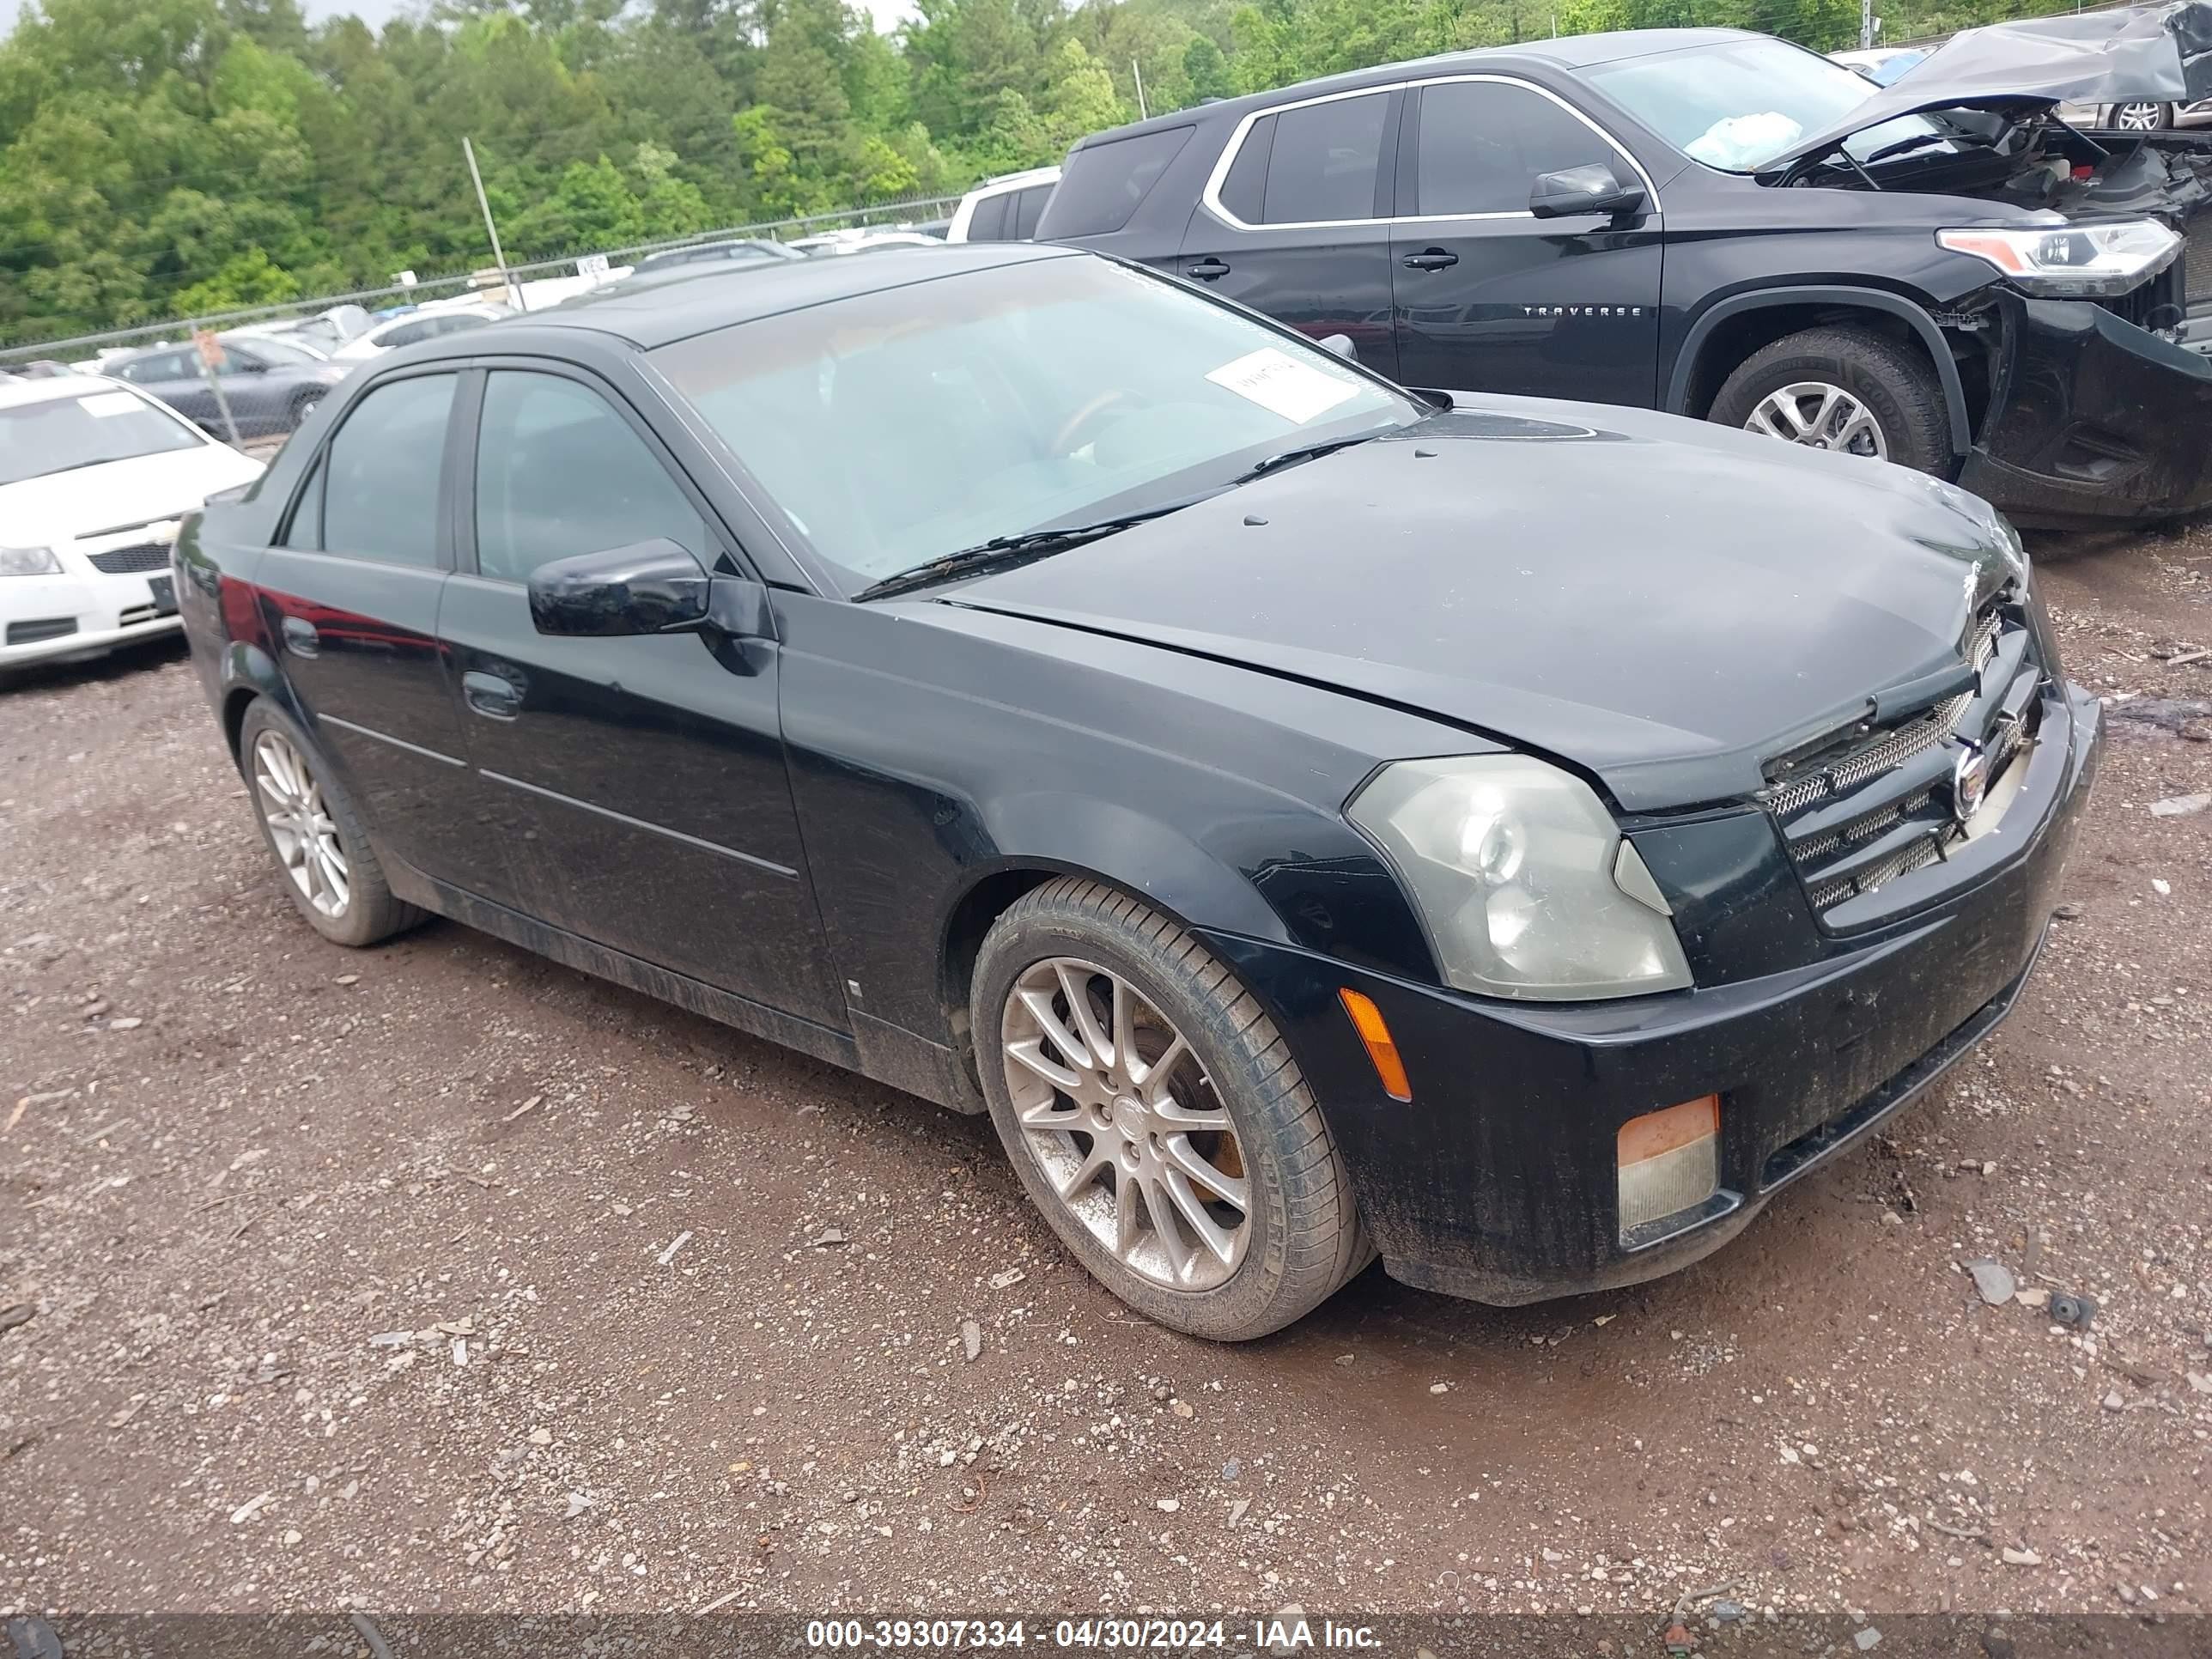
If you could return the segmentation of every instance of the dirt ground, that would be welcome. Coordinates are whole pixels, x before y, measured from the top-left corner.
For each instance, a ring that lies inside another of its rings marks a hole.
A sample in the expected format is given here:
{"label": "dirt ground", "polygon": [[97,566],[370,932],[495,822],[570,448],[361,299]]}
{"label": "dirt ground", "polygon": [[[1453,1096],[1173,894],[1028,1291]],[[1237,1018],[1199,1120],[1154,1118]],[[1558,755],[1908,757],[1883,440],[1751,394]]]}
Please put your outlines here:
{"label": "dirt ground", "polygon": [[[2072,672],[2111,699],[2108,757],[2044,963],[2012,1021],[1887,1137],[1790,1191],[1729,1249],[1671,1280],[1565,1303],[1502,1312],[1402,1289],[1374,1268],[1294,1329],[1233,1350],[1176,1338],[1131,1316],[1077,1269],[1024,1203],[985,1121],[958,1118],[442,922],[367,954],[325,945],[290,911],[180,650],[47,672],[0,693],[0,1609],[827,1610],[1583,1610],[1643,1613],[1722,1581],[1748,1609],[2191,1613],[2212,1604],[2212,811],[2154,817],[2151,803],[2212,789],[2212,532],[2037,548]],[[2087,1336],[2021,1303],[1984,1306],[1961,1264],[1978,1256],[2101,1304]]]}

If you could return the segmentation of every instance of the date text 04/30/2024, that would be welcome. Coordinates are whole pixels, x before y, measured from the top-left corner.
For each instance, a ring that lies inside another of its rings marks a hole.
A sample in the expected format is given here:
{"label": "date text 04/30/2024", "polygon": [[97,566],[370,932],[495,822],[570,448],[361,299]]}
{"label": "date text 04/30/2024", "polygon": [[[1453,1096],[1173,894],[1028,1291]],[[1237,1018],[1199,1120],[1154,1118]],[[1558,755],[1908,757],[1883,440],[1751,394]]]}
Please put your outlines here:
{"label": "date text 04/30/2024", "polygon": [[1379,1648],[1381,1640],[1369,1626],[1279,1615],[1244,1620],[1090,1618],[1058,1620],[1048,1626],[1020,1619],[840,1620],[808,1621],[804,1637],[808,1648],[826,1650],[943,1650],[1024,1648],[1031,1642],[1060,1650],[1158,1651],[1251,1646],[1276,1654],[1307,1650],[1366,1650]]}

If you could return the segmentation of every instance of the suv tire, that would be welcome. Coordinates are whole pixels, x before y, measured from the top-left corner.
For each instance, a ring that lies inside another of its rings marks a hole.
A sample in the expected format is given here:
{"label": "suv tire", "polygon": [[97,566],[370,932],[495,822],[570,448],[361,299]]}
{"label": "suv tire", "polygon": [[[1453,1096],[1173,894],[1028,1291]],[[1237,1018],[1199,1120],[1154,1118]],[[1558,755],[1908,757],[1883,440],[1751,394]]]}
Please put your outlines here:
{"label": "suv tire", "polygon": [[1139,1312],[1175,1330],[1220,1341],[1256,1339],[1291,1323],[1334,1293],[1375,1255],[1356,1213],[1346,1166],[1299,1067],[1267,1013],[1235,976],[1182,929],[1121,891],[1096,882],[1059,878],[1030,892],[1001,915],[983,942],[971,985],[977,1069],[994,1122],[1023,1186],[1061,1240],[1093,1276]]}
{"label": "suv tire", "polygon": [[[1925,473],[1948,477],[1954,465],[1948,409],[1934,370],[1920,353],[1869,329],[1843,325],[1816,327],[1784,337],[1750,356],[1727,378],[1709,411],[1709,420],[1819,447],[1874,454]],[[1809,420],[1825,407],[1832,411],[1826,420],[1797,429],[1796,422]],[[1871,444],[1856,416],[1861,412],[1872,422]]]}
{"label": "suv tire", "polygon": [[264,696],[250,703],[240,731],[240,762],[257,823],[284,878],[284,889],[309,925],[332,943],[356,948],[375,944],[420,924],[426,913],[392,895],[357,811],[317,750],[292,720]]}

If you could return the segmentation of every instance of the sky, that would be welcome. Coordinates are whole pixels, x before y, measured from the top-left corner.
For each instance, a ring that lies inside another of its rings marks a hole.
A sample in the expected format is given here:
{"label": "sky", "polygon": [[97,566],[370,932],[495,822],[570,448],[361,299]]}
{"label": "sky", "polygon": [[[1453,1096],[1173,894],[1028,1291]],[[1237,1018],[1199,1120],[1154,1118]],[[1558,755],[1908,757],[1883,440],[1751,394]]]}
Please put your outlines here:
{"label": "sky", "polygon": [[[311,21],[344,13],[356,14],[376,28],[410,3],[411,0],[303,0],[303,9]],[[879,30],[888,30],[914,14],[911,0],[863,0]],[[4,34],[12,25],[23,0],[0,0],[0,34]]]}

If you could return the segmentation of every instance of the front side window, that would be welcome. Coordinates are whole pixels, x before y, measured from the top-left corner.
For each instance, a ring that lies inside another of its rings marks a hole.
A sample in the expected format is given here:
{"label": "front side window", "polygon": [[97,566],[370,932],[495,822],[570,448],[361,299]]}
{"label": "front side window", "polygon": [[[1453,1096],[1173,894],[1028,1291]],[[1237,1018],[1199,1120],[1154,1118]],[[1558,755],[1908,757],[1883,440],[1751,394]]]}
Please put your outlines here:
{"label": "front side window", "polygon": [[478,438],[476,516],[479,571],[487,577],[520,583],[547,562],[665,537],[704,561],[710,549],[702,519],[636,431],[596,392],[561,376],[495,370],[487,380]]}
{"label": "front side window", "polygon": [[1050,198],[1054,186],[1048,184],[1027,188],[1015,194],[1015,205],[1010,233],[1012,240],[1027,240],[1032,238],[1045,206]]}
{"label": "front side window", "polygon": [[1002,536],[1173,503],[1229,484],[1256,461],[1293,447],[1408,425],[1426,412],[1410,398],[1327,353],[1158,277],[1079,254],[968,272],[824,304],[670,343],[650,355],[827,561],[866,584]]}
{"label": "front side window", "polygon": [[1527,212],[1534,180],[1542,174],[1598,161],[1626,169],[1610,144],[1576,116],[1529,88],[1499,82],[1457,82],[1428,85],[1420,90],[1417,153],[1417,212],[1422,216]]}
{"label": "front side window", "polygon": [[0,485],[152,454],[204,447],[205,441],[165,410],[150,404],[137,393],[116,389],[90,389],[82,395],[0,407]]}
{"label": "front side window", "polygon": [[1379,93],[1358,97],[1343,98],[1278,112],[1263,191],[1262,220],[1268,225],[1373,219],[1384,124],[1391,94]]}
{"label": "front side window", "polygon": [[[1803,137],[1831,128],[1879,90],[1870,81],[1820,55],[1778,40],[1754,38],[1598,64],[1582,71],[1594,85],[1640,122],[1696,161],[1721,171],[1758,172],[1790,152]],[[1853,134],[1844,148],[1862,161],[1895,143],[1925,138],[1924,150],[1956,149],[1939,125],[1923,116],[1909,114]]]}
{"label": "front side window", "polygon": [[398,379],[376,387],[356,403],[331,441],[325,459],[323,546],[330,552],[404,565],[434,567],[438,562],[438,507],[446,433],[457,381],[452,374]]}

